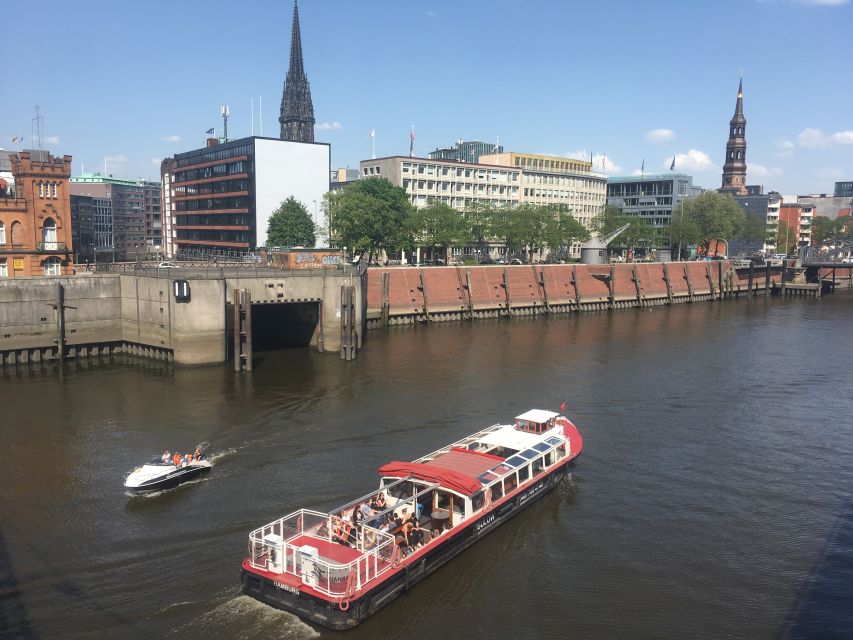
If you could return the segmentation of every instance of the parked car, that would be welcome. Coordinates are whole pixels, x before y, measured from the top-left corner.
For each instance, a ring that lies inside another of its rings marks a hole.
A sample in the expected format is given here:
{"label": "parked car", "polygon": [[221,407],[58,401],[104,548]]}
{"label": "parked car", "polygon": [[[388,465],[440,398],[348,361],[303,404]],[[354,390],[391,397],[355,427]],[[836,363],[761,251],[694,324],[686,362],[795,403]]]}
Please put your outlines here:
{"label": "parked car", "polygon": [[166,269],[179,268],[179,265],[173,262],[166,261],[158,263],[157,268],[160,269]]}

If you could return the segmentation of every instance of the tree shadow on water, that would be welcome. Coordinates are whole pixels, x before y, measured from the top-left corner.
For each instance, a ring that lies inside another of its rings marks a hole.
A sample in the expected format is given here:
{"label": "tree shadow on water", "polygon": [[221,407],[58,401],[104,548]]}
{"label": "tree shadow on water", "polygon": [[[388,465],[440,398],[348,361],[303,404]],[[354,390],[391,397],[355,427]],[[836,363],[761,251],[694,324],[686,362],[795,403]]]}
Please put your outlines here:
{"label": "tree shadow on water", "polygon": [[29,617],[20,592],[18,582],[4,537],[0,530],[0,640],[12,639],[29,640],[38,638],[30,623]]}
{"label": "tree shadow on water", "polygon": [[853,638],[853,500],[849,500],[845,506],[820,556],[803,586],[778,636],[779,640]]}

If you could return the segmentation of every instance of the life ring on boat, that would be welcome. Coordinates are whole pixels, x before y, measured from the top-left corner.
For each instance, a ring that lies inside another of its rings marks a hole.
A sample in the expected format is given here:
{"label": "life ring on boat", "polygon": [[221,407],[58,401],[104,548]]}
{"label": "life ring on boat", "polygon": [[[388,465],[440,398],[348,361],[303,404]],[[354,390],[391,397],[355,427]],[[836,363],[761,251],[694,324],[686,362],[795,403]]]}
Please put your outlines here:
{"label": "life ring on boat", "polygon": [[350,605],[350,601],[348,599],[344,599],[339,603],[339,607],[341,611],[346,611],[348,610]]}

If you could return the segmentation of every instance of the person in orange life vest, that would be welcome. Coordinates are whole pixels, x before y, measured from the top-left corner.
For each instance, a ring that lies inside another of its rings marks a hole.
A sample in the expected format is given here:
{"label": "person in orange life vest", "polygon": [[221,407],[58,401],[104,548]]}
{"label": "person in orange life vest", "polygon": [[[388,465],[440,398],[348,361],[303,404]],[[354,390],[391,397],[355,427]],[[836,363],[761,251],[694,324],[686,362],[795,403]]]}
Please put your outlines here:
{"label": "person in orange life vest", "polygon": [[180,466],[181,458],[180,454],[176,452],[173,457],[172,460],[173,464],[177,467]]}

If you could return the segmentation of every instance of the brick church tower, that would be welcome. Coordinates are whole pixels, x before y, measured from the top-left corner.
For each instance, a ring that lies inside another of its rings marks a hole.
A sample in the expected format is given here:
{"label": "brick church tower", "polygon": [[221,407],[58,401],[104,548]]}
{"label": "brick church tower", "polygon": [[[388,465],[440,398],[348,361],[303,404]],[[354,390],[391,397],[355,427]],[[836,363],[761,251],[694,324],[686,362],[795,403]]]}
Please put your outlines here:
{"label": "brick church tower", "polygon": [[729,137],[726,147],[726,158],[723,168],[721,192],[727,192],[736,195],[747,195],[746,182],[746,143],[745,132],[746,120],[743,114],[742,78],[740,79],[735,112],[730,122],[730,130]]}
{"label": "brick church tower", "polygon": [[310,143],[314,142],[314,127],[315,121],[309,83],[304,72],[298,9],[296,1],[293,12],[292,33],[290,60],[290,64],[285,81],[279,121],[281,126],[280,135],[280,140]]}

